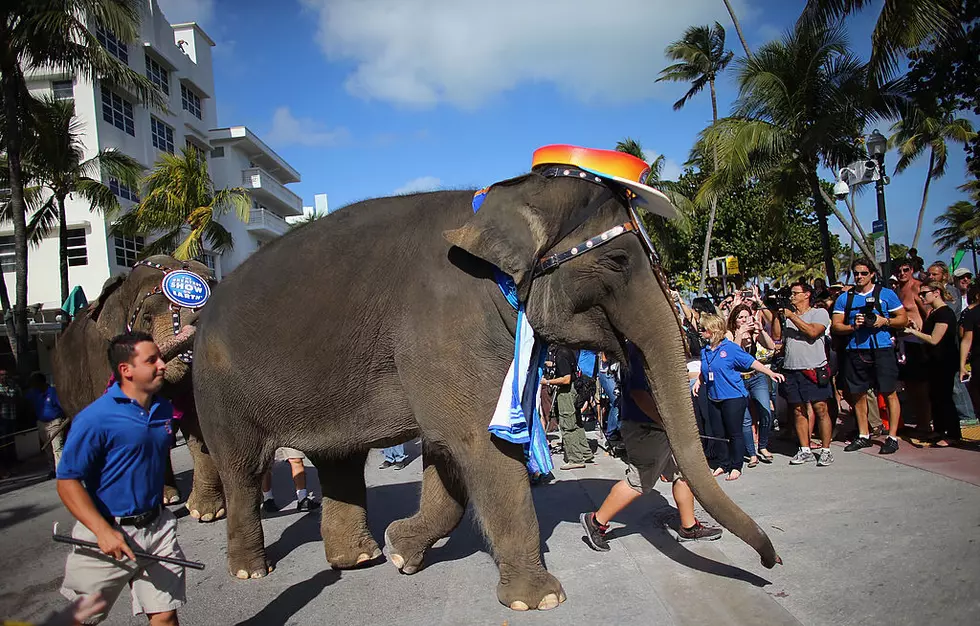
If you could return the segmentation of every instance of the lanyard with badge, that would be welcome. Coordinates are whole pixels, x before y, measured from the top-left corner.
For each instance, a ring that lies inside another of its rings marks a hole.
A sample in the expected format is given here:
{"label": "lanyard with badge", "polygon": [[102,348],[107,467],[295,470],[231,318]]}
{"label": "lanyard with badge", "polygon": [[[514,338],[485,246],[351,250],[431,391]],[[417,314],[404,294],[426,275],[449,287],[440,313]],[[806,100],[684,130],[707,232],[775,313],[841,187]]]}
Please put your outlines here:
{"label": "lanyard with badge", "polygon": [[[704,358],[708,367],[708,373],[707,380],[710,382],[714,382],[714,373],[712,370],[712,366],[715,360],[717,360],[719,352],[721,352],[721,345],[719,344],[718,348],[714,350],[708,348]],[[709,355],[715,355],[710,358],[709,359]]]}

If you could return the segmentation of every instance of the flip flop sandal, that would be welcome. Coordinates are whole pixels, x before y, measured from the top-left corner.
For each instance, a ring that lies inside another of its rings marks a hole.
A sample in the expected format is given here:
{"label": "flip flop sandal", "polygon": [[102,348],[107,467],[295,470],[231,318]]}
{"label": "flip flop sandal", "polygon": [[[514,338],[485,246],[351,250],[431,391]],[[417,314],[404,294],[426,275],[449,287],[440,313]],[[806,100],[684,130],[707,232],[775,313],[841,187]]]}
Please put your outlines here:
{"label": "flip flop sandal", "polygon": [[760,453],[759,458],[760,461],[764,463],[769,464],[773,462],[773,456],[772,454],[768,454],[768,455]]}
{"label": "flip flop sandal", "polygon": [[747,467],[749,468],[753,468],[757,466],[758,466],[759,461],[757,459],[756,461],[752,461],[748,462]]}

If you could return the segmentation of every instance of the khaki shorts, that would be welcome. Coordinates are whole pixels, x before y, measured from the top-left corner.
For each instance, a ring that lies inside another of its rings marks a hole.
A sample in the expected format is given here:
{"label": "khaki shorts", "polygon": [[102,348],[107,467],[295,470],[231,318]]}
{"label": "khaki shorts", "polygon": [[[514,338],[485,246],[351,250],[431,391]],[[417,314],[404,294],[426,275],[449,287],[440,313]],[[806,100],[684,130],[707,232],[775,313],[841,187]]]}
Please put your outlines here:
{"label": "khaki shorts", "polygon": [[[184,568],[171,564],[138,559],[134,564],[129,558],[119,561],[95,549],[73,546],[67,560],[61,593],[70,600],[100,592],[107,604],[105,612],[86,622],[94,624],[104,620],[124,588],[128,585],[131,593],[133,615],[160,613],[176,610],[186,602],[186,584]],[[152,525],[140,528],[130,526],[118,527],[127,537],[130,546],[148,553],[183,559],[184,555],[177,541],[177,519],[165,507]],[[76,522],[72,532],[74,539],[97,542],[95,535],[80,522]]]}
{"label": "khaki shorts", "polygon": [[659,477],[663,475],[672,483],[681,477],[673,457],[666,433],[652,424],[641,423],[623,420],[620,424],[620,432],[624,442],[630,464],[626,471],[626,480],[633,489],[643,493],[653,490]]}
{"label": "khaki shorts", "polygon": [[307,459],[303,452],[293,448],[285,447],[281,447],[276,450],[274,459],[277,461],[283,461],[291,459]]}

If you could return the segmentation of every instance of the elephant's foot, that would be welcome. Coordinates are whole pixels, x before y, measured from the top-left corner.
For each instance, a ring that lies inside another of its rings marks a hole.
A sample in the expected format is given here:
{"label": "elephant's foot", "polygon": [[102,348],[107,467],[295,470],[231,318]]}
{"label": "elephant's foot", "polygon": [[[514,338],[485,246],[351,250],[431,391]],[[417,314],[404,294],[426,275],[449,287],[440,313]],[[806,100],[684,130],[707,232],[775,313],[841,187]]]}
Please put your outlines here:
{"label": "elephant's foot", "polygon": [[208,495],[197,489],[193,489],[185,505],[189,512],[190,516],[202,522],[210,522],[224,517],[226,513],[224,499],[220,493],[213,495]]}
{"label": "elephant's foot", "polygon": [[388,549],[389,557],[392,562],[399,571],[404,574],[413,574],[422,569],[425,551],[430,547],[432,543],[421,539],[418,534],[412,531],[411,519],[402,519],[391,523],[385,531],[385,544]]}
{"label": "elephant's foot", "polygon": [[532,573],[519,573],[514,569],[501,564],[500,569],[500,581],[497,588],[498,601],[514,610],[526,611],[531,609],[546,610],[555,608],[567,598],[559,581],[544,569],[540,569]]}
{"label": "elephant's foot", "polygon": [[181,495],[179,491],[175,486],[165,485],[163,491],[163,505],[169,505],[174,504],[179,502],[181,498]]}
{"label": "elephant's foot", "polygon": [[240,558],[229,557],[229,571],[232,576],[244,580],[261,578],[272,572],[274,568],[266,559],[264,551],[259,554]]}
{"label": "elephant's foot", "polygon": [[335,541],[324,541],[326,559],[333,569],[349,569],[365,565],[379,559],[382,555],[382,551],[371,535],[345,538],[343,542]]}

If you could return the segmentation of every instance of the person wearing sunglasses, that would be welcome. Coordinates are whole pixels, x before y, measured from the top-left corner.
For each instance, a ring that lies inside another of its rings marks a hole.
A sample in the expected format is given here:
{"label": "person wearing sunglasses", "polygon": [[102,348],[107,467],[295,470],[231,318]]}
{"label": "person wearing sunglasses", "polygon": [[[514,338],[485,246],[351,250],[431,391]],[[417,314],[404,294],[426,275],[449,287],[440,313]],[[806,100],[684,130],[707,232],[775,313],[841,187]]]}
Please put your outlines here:
{"label": "person wearing sunglasses", "polygon": [[[904,382],[906,407],[915,418],[916,426],[921,430],[929,431],[931,421],[931,407],[928,395],[928,371],[926,346],[919,338],[907,334],[898,339],[898,353],[904,355],[904,361],[900,366],[900,380]],[[931,309],[920,299],[919,292],[923,283],[914,276],[914,264],[910,258],[899,261],[896,273],[899,277],[897,292],[905,308],[909,321],[921,328]],[[933,263],[927,275],[932,280],[942,280],[942,274],[945,270],[945,266],[940,267]]]}
{"label": "person wearing sunglasses", "polygon": [[897,394],[898,366],[893,338],[889,330],[900,330],[906,327],[908,319],[906,309],[894,290],[874,285],[875,272],[873,263],[867,259],[857,259],[852,264],[855,286],[850,292],[841,295],[835,303],[832,319],[832,333],[847,337],[842,367],[843,379],[847,388],[847,399],[853,408],[858,426],[858,435],[844,450],[850,452],[871,447],[868,419],[867,391],[873,387],[886,398],[890,418],[889,434],[879,451],[880,455],[893,453],[899,449],[897,433],[901,410]]}
{"label": "person wearing sunglasses", "polygon": [[921,328],[910,319],[906,332],[922,340],[927,347],[929,396],[934,426],[933,446],[946,448],[951,442],[961,439],[960,420],[953,401],[953,381],[959,365],[959,352],[956,315],[946,303],[952,299],[946,288],[946,283],[939,281],[931,281],[920,288],[919,296],[932,311]]}

